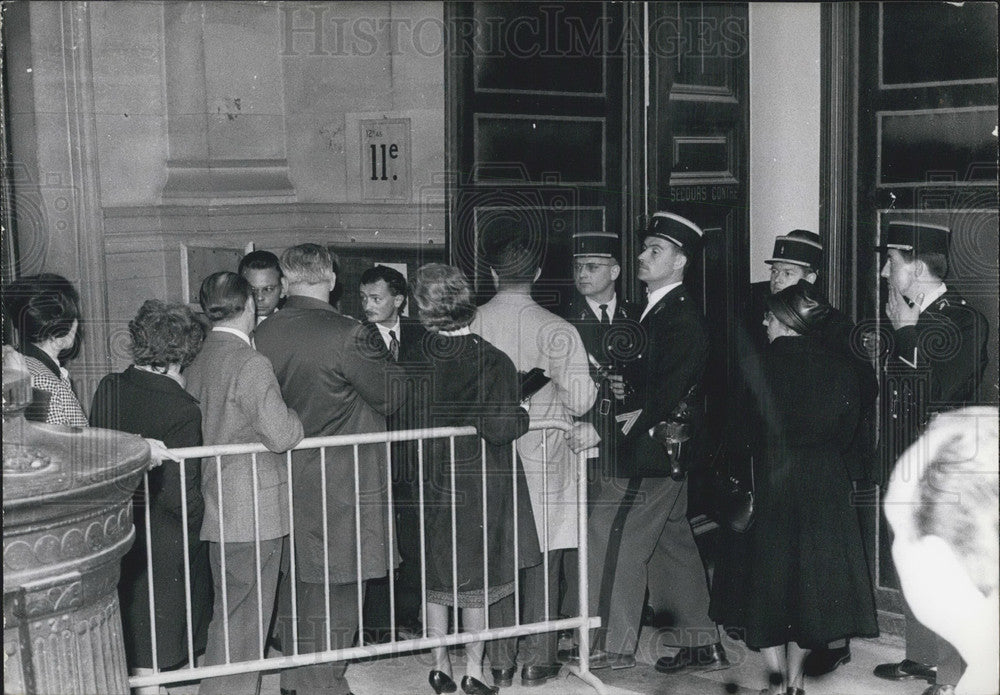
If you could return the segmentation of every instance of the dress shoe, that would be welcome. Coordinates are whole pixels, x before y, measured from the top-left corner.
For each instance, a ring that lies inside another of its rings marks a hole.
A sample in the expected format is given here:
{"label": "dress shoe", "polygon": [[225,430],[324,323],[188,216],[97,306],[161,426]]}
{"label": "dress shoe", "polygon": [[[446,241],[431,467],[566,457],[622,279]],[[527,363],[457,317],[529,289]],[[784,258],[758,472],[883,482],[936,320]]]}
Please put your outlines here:
{"label": "dress shoe", "polygon": [[936,669],[927,665],[907,659],[897,663],[890,663],[877,665],[873,672],[875,676],[887,680],[898,681],[902,680],[921,679],[932,685],[936,682]]}
{"label": "dress shoe", "polygon": [[676,673],[686,669],[703,670],[718,670],[729,667],[729,662],[720,642],[713,645],[681,648],[675,655],[658,659],[655,665],[656,671],[663,673]]}
{"label": "dress shoe", "polygon": [[476,679],[469,676],[464,676],[461,681],[462,690],[469,695],[495,695],[500,689],[493,686],[488,686]]}
{"label": "dress shoe", "polygon": [[786,691],[786,695],[805,695],[804,689],[789,686]]}
{"label": "dress shoe", "polygon": [[851,655],[849,646],[830,649],[819,649],[811,651],[806,657],[803,664],[803,672],[806,677],[815,678],[830,673],[840,666],[851,661]]}
{"label": "dress shoe", "polygon": [[451,677],[443,672],[438,670],[432,670],[429,674],[428,681],[431,686],[437,695],[444,693],[451,693],[456,692],[457,686]]}
{"label": "dress shoe", "polygon": [[516,666],[509,667],[500,669],[492,668],[491,673],[493,680],[495,686],[502,687],[510,687],[512,684],[513,677],[516,672]]}
{"label": "dress shoe", "polygon": [[554,663],[556,664],[524,666],[521,671],[521,684],[528,687],[540,685],[558,676],[561,669],[562,664]]}
{"label": "dress shoe", "polygon": [[936,684],[930,686],[923,691],[922,695],[955,695],[955,686],[943,684]]}

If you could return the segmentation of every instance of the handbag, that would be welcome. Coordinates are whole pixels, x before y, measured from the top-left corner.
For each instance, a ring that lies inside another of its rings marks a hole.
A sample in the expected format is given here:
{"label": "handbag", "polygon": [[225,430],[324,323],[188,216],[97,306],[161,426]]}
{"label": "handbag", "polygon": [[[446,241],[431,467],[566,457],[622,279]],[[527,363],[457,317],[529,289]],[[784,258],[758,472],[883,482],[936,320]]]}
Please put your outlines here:
{"label": "handbag", "polygon": [[718,491],[718,500],[720,521],[724,522],[733,532],[742,533],[751,528],[754,518],[754,497],[752,459],[751,460],[751,471],[749,487],[733,475],[720,476]]}
{"label": "handbag", "polygon": [[[717,522],[735,532],[742,533],[746,531],[752,526],[755,508],[753,456],[749,456],[749,486],[733,470],[732,462],[722,468],[716,468],[714,488],[715,516]],[[725,448],[720,445],[720,453]]]}

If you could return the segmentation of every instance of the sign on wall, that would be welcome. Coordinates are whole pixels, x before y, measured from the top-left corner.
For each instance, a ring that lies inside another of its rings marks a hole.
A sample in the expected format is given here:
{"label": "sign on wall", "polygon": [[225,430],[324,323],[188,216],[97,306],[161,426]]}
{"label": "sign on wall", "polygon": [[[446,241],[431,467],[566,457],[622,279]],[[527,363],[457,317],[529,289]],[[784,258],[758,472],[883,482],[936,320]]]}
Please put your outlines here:
{"label": "sign on wall", "polygon": [[361,198],[366,201],[411,200],[411,175],[410,118],[393,119],[359,119],[360,137],[360,170]]}

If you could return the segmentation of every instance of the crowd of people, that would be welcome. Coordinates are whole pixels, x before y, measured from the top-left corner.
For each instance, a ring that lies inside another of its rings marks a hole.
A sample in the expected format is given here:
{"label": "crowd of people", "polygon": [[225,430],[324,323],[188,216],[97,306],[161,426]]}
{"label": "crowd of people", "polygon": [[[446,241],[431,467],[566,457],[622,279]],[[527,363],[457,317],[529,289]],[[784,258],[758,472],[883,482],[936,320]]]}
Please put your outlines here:
{"label": "crowd of people", "polygon": [[[631,304],[618,295],[622,241],[613,233],[583,232],[573,235],[575,297],[560,317],[531,298],[543,264],[544,244],[517,226],[495,232],[480,249],[497,293],[480,307],[462,270],[439,262],[422,266],[408,279],[387,265],[366,269],[358,286],[364,321],[342,315],[329,301],[339,270],[327,247],[310,243],[247,254],[235,271],[218,271],[201,282],[199,316],[184,305],[147,300],[129,325],[133,365],[100,381],[87,419],[62,364],[80,340],[80,297],[66,278],[50,274],[21,278],[5,289],[5,308],[36,392],[27,417],[56,425],[105,427],[139,435],[151,442],[154,467],[135,497],[136,542],[123,561],[120,594],[128,662],[136,674],[183,665],[189,658],[188,632],[205,665],[260,659],[267,645],[304,654],[354,645],[361,613],[368,640],[445,635],[451,618],[468,631],[573,615],[583,600],[602,621],[589,640],[591,669],[634,667],[641,626],[657,626],[666,652],[655,668],[666,675],[729,666],[719,627],[764,654],[768,695],[803,695],[806,676],[825,673],[850,660],[850,638],[878,635],[871,565],[855,503],[860,490],[889,479],[875,462],[877,445],[919,474],[893,479],[885,511],[897,535],[893,553],[914,615],[907,615],[907,660],[875,669],[880,679],[926,678],[929,694],[978,693],[995,653],[960,637],[925,597],[936,588],[917,580],[921,550],[954,559],[944,580],[964,589],[961,617],[996,631],[996,408],[933,415],[975,404],[987,357],[987,320],[946,285],[949,230],[919,221],[890,223],[882,237],[890,334],[866,349],[852,321],[825,300],[816,283],[824,252],[819,235],[798,229],[775,240],[770,281],[752,289],[748,323],[737,337],[740,369],[727,452],[748,462],[756,500],[750,526],[729,534],[710,581],[689,523],[687,469],[705,455],[699,438],[710,331],[683,278],[705,242],[699,225],[671,212],[657,212],[638,234],[637,279],[646,286],[646,302]],[[461,690],[484,695],[513,684],[538,685],[555,678],[580,650],[558,650],[557,632],[467,644]],[[306,437],[473,425],[480,437],[295,450],[287,467],[284,454]],[[281,672],[281,693],[349,693],[345,661],[292,667]],[[588,456],[588,596],[577,596],[578,454]],[[261,442],[269,452],[172,462],[170,448]],[[203,679],[202,693],[256,693],[259,672]],[[438,647],[427,682],[438,695],[458,690],[447,647]],[[530,421],[562,420],[569,430],[529,430]],[[150,634],[149,585],[155,594],[155,654]],[[934,447],[913,444],[926,427]],[[147,549],[152,546],[153,578],[147,575]]]}

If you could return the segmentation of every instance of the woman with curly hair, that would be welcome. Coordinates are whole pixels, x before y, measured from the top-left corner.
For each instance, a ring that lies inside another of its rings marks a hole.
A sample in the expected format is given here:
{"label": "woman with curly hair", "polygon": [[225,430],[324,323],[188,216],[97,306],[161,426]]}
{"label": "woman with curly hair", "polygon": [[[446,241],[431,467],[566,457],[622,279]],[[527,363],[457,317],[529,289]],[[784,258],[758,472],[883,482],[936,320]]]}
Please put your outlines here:
{"label": "woman with curly hair", "polygon": [[[99,385],[91,409],[90,424],[161,440],[170,448],[201,446],[201,415],[197,400],[185,391],[182,370],[189,365],[199,351],[205,332],[187,307],[148,299],[129,324],[133,362],[124,372],[106,375]],[[161,669],[182,665],[188,657],[185,593],[182,487],[180,464],[169,462],[149,471],[148,501],[141,486],[134,499],[136,541],[123,560],[119,591],[128,663],[136,673],[153,667],[148,593],[147,548],[152,548],[156,621],[156,664]],[[185,465],[183,485],[186,491],[187,535],[186,551],[190,560],[191,624],[195,652],[204,649],[206,629],[211,616],[212,588],[206,544],[199,539],[204,506],[200,486],[200,461],[188,460]],[[149,514],[150,542],[145,538],[147,508]]]}
{"label": "woman with curly hair", "polygon": [[[431,263],[417,270],[412,289],[421,322],[430,333],[422,343],[433,372],[429,382],[433,391],[419,408],[419,427],[475,426],[479,437],[455,437],[452,451],[448,439],[428,441],[423,498],[426,539],[427,628],[430,636],[446,634],[449,605],[462,609],[462,626],[471,631],[485,628],[487,607],[513,594],[515,571],[540,563],[536,532],[523,470],[516,459],[517,508],[515,501],[511,445],[529,426],[527,410],[519,406],[519,379],[511,359],[468,329],[476,311],[469,285],[458,267]],[[483,642],[466,644],[466,674],[460,683],[465,694],[488,695],[497,689],[484,683],[482,666]],[[428,678],[436,694],[457,691],[446,647],[434,648],[435,667]],[[514,553],[515,522],[518,530],[519,556]],[[484,547],[484,511],[487,527]]]}

